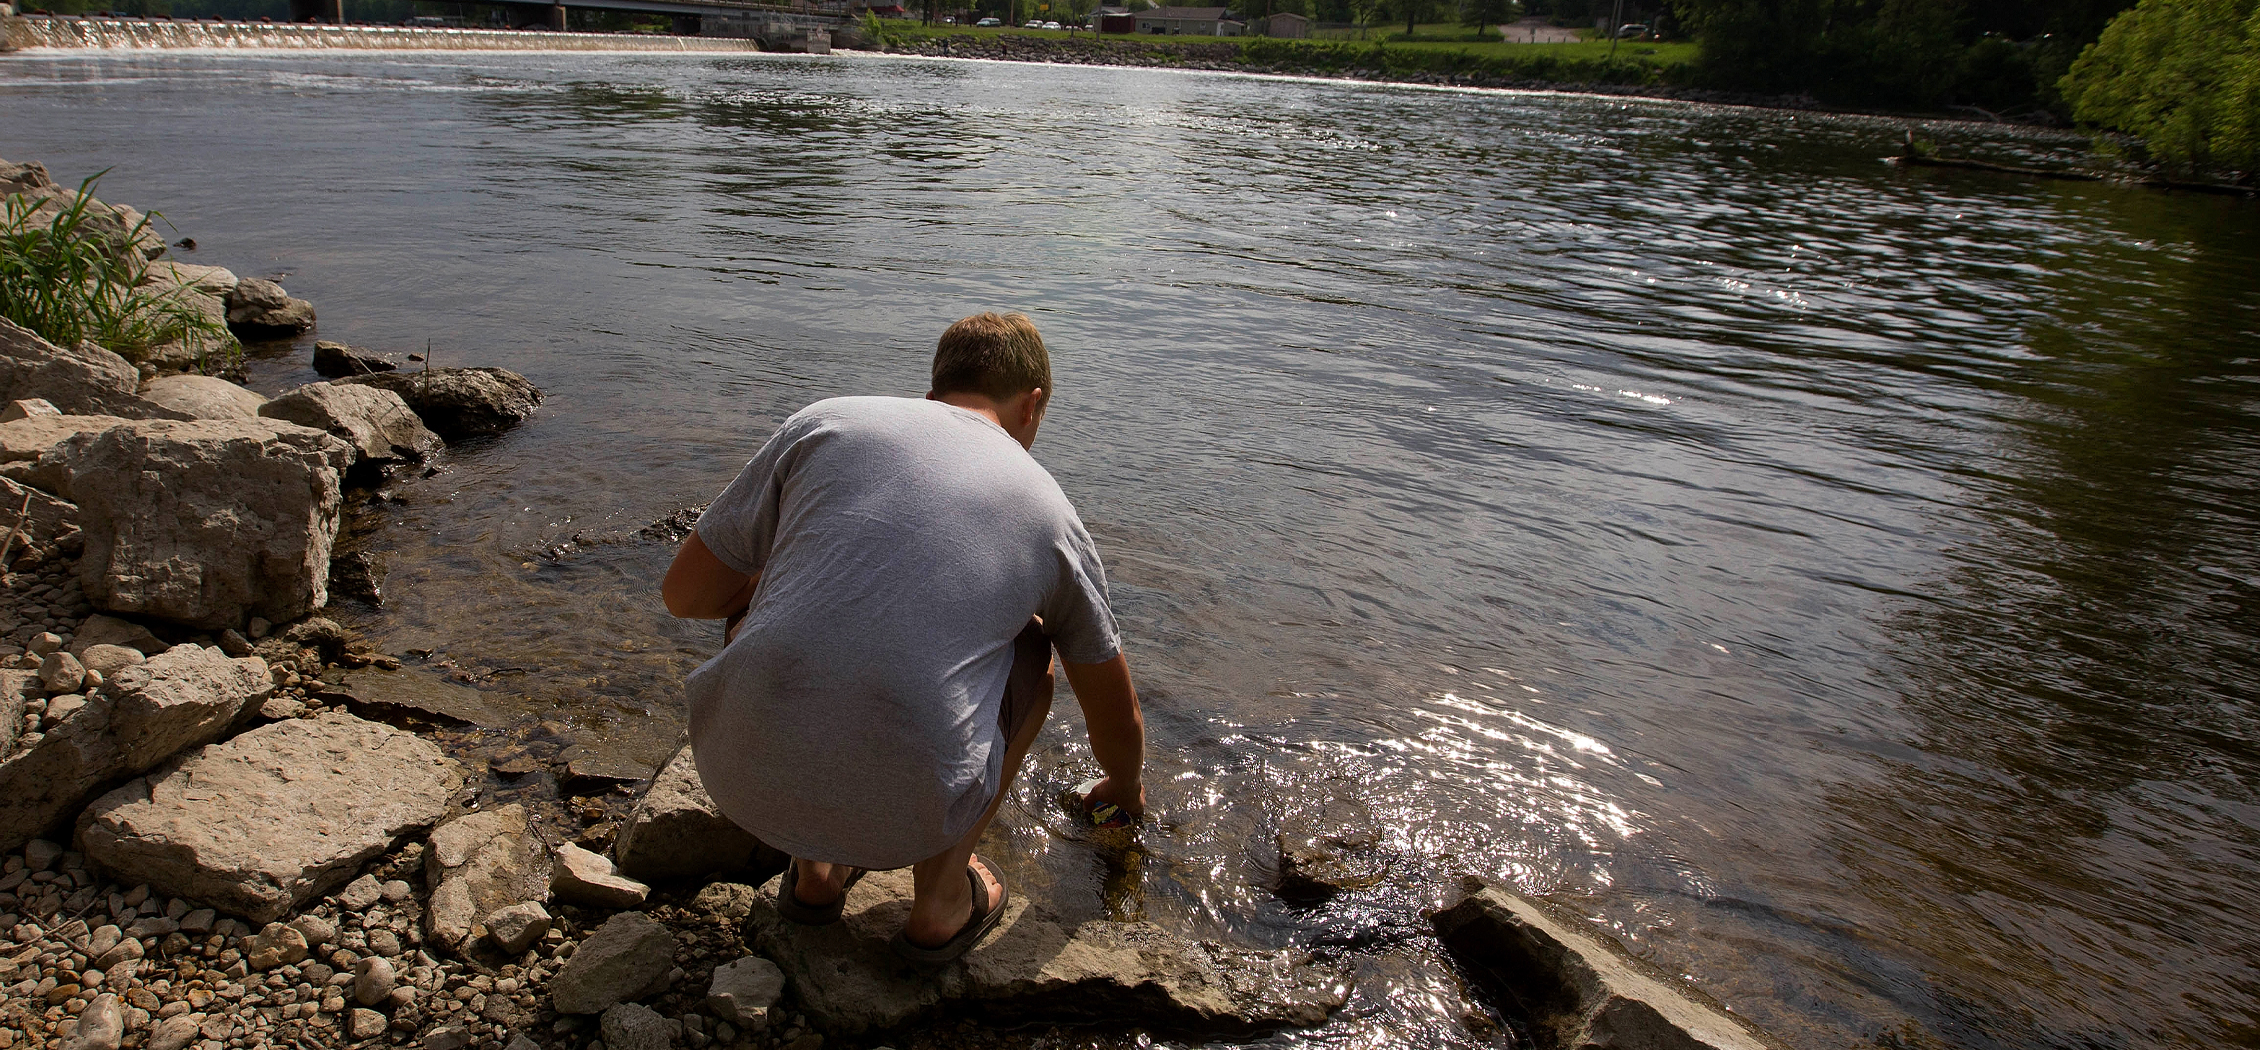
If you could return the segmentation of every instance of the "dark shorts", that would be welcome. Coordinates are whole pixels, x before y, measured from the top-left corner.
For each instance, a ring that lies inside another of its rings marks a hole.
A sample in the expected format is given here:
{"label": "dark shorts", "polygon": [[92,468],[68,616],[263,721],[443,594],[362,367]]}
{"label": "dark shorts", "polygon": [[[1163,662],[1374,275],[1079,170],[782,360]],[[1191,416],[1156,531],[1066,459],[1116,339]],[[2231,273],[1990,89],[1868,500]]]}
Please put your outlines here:
{"label": "dark shorts", "polygon": [[1008,739],[1019,734],[1029,716],[1042,717],[1048,710],[1052,697],[1052,679],[1050,675],[1051,642],[1032,620],[1014,641],[1014,660],[1000,706],[998,725]]}

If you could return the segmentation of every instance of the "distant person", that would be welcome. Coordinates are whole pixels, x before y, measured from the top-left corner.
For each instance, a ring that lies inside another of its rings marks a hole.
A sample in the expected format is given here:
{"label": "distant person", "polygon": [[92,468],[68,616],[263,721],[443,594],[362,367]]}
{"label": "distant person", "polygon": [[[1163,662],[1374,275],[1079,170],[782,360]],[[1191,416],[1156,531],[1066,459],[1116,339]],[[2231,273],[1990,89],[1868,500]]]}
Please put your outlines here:
{"label": "distant person", "polygon": [[940,962],[961,956],[996,924],[1010,899],[1004,880],[974,852],[1050,711],[1055,646],[1087,720],[1094,756],[1106,775],[1089,793],[1089,804],[1143,812],[1144,726],[1093,541],[1054,479],[1028,454],[1053,391],[1048,351],[1028,317],[985,313],[956,322],[940,337],[926,398],[846,397],[820,401],[791,416],[703,514],[671,565],[661,591],[673,616],[727,620],[724,650],[688,677],[691,745],[703,785],[731,820],[794,857],[780,884],[777,906],[786,919],[819,926],[839,919],[847,892],[864,871],[914,866],[915,904],[893,948],[911,961]]}

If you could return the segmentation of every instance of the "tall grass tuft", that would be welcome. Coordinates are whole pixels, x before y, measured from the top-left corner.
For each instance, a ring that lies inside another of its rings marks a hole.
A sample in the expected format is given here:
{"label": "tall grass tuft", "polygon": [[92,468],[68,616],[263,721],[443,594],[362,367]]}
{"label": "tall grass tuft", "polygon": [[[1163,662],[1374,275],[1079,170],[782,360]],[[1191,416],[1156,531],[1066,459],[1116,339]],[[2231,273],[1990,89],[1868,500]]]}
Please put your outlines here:
{"label": "tall grass tuft", "polygon": [[[192,340],[237,356],[241,349],[223,323],[198,310],[176,289],[143,289],[150,263],[137,248],[155,213],[120,234],[98,223],[93,189],[100,173],[87,179],[63,207],[41,222],[38,213],[45,200],[22,194],[8,195],[0,215],[0,315],[58,345],[71,346],[88,339],[137,363],[154,347]],[[205,362],[207,369],[222,362]]]}

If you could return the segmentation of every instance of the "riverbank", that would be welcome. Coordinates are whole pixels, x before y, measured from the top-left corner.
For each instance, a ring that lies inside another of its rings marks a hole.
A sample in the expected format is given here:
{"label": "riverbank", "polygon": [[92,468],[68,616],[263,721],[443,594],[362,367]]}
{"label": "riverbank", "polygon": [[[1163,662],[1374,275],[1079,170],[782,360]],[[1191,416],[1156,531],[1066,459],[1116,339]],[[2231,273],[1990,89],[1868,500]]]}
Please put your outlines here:
{"label": "riverbank", "polygon": [[[310,366],[329,378],[269,399],[214,377],[136,364],[97,344],[61,345],[0,325],[0,437],[8,497],[25,507],[6,582],[0,725],[0,929],[15,945],[0,955],[1,1028],[57,1050],[218,1050],[287,1045],[653,1049],[1000,1042],[978,1025],[1066,1021],[1212,1037],[1324,1023],[1352,992],[1344,952],[1295,946],[1262,951],[1197,942],[1147,921],[1090,918],[1057,887],[1029,887],[973,961],[936,972],[905,971],[885,949],[909,891],[901,875],[866,879],[841,927],[811,931],[780,922],[764,889],[783,859],[715,813],[686,754],[620,776],[573,768],[565,726],[513,725],[508,749],[480,734],[480,697],[420,652],[378,653],[321,613],[353,566],[332,554],[350,505],[380,501],[386,477],[447,470],[446,441],[503,431],[534,412],[540,393],[497,369],[419,369],[380,353],[318,342]],[[1634,964],[1612,945],[1496,887],[1470,884],[1433,920],[1437,935],[1477,973],[1511,973],[1552,1012],[1508,1018],[1540,1041],[1576,1039],[1630,1010],[1659,1016],[1702,1046],[1774,1046]],[[313,328],[314,305],[223,269],[167,262],[165,245],[134,236],[110,247],[150,262],[152,294],[210,298],[245,337]],[[1280,833],[1280,895],[1321,899],[1370,877],[1373,838],[1314,823]],[[33,165],[2,166],[14,195],[46,205],[65,195]]]}
{"label": "riverbank", "polygon": [[676,53],[701,52],[737,53],[761,50],[755,41],[714,37],[557,32],[551,31],[222,21],[78,16],[34,16],[0,19],[0,50],[36,48],[185,48],[315,50],[612,51]]}

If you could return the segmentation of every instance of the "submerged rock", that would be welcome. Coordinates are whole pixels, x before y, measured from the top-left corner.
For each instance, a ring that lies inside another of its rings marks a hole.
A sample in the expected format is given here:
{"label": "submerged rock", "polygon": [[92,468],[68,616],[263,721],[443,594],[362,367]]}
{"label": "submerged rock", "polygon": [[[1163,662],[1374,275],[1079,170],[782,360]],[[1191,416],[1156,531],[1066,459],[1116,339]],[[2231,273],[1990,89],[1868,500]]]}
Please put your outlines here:
{"label": "submerged rock", "polygon": [[1620,1050],[1787,1050],[1782,1043],[1726,1011],[1693,988],[1633,956],[1576,916],[1558,914],[1550,907],[1470,876],[1463,882],[1464,897],[1431,916],[1444,946],[1468,969],[1502,985],[1501,1002],[1514,1006],[1540,1050],[1581,1050],[1592,1047]]}
{"label": "submerged rock", "polygon": [[316,341],[311,364],[317,374],[330,378],[395,371],[396,364],[364,349],[333,341]]}
{"label": "submerged rock", "polygon": [[947,1005],[970,1009],[1001,1023],[1036,1018],[1161,1027],[1203,1033],[1235,1033],[1320,1023],[1347,1000],[1348,978],[1313,966],[1297,952],[1247,953],[1191,941],[1146,922],[1070,921],[1015,893],[999,926],[965,958],[938,968],[914,967],[895,957],[888,943],[907,918],[913,896],[910,870],[870,873],[850,893],[843,922],[821,927],[795,925],[778,915],[771,894],[754,899],[746,925],[749,940],[782,969],[797,1001],[815,1026],[847,1035],[896,1028]]}
{"label": "submerged rock", "polygon": [[102,797],[80,819],[79,844],[88,857],[129,884],[146,883],[159,892],[211,904],[259,922],[273,921],[343,883],[403,834],[436,823],[465,779],[465,770],[431,743],[404,732],[339,713],[260,726],[223,744],[209,745]]}
{"label": "submerged rock", "polygon": [[542,392],[523,377],[500,368],[447,368],[408,372],[390,372],[353,376],[333,381],[339,385],[365,385],[396,392],[430,428],[449,441],[502,431],[529,417],[544,398]]}

